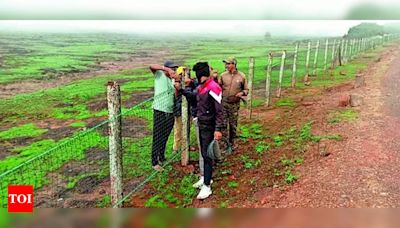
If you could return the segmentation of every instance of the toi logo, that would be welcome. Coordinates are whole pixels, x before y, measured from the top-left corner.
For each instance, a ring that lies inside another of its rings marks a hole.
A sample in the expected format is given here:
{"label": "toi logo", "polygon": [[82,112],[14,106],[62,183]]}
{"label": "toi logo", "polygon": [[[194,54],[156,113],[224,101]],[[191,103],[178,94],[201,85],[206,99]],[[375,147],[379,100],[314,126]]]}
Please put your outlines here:
{"label": "toi logo", "polygon": [[33,210],[33,186],[31,185],[11,185],[9,186],[8,187],[8,212],[32,212]]}

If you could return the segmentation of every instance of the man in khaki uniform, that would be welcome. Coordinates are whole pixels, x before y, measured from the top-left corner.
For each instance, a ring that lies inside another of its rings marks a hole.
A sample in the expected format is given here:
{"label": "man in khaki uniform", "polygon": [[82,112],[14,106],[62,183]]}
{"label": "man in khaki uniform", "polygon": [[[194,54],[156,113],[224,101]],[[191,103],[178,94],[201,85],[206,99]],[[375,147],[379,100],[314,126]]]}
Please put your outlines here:
{"label": "man in khaki uniform", "polygon": [[234,141],[236,137],[236,133],[238,120],[238,113],[240,106],[240,101],[243,96],[247,96],[248,92],[248,86],[245,74],[237,70],[237,61],[235,57],[230,57],[222,61],[226,64],[225,65],[226,71],[222,73],[218,80],[219,83],[223,90],[222,95],[222,100],[224,116],[224,120],[226,121],[227,131],[224,135],[228,135],[229,142],[234,150],[235,148]]}

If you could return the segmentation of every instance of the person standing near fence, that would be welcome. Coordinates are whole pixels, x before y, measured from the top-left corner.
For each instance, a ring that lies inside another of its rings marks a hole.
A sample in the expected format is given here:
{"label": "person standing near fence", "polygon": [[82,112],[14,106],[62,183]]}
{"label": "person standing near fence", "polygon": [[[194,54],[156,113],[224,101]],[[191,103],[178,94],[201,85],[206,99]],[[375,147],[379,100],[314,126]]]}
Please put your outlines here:
{"label": "person standing near fence", "polygon": [[211,182],[213,167],[213,160],[207,154],[208,145],[214,140],[219,140],[223,137],[221,132],[224,126],[222,106],[221,104],[222,96],[222,90],[218,84],[210,77],[211,69],[207,62],[198,62],[193,67],[193,71],[195,71],[197,79],[199,83],[197,94],[197,113],[200,141],[200,147],[202,156],[204,160],[204,182],[198,195],[197,194],[197,199],[204,199],[209,197],[212,193],[211,186]]}
{"label": "person standing near fence", "polygon": [[166,144],[174,124],[174,118],[173,111],[175,91],[174,86],[174,81],[176,77],[175,71],[178,66],[173,61],[167,60],[163,66],[154,64],[149,67],[155,77],[154,88],[153,115],[153,131],[152,154],[151,153],[152,161],[152,168],[158,171],[163,171],[162,165],[165,161],[165,154]]}
{"label": "person standing near fence", "polygon": [[228,139],[233,151],[236,147],[235,142],[238,120],[238,114],[240,107],[240,102],[243,96],[247,96],[248,92],[248,86],[245,74],[237,70],[237,61],[235,57],[230,57],[222,61],[225,65],[226,71],[221,74],[218,81],[222,89],[222,100],[224,116],[224,120],[226,121],[227,130],[223,133]]}

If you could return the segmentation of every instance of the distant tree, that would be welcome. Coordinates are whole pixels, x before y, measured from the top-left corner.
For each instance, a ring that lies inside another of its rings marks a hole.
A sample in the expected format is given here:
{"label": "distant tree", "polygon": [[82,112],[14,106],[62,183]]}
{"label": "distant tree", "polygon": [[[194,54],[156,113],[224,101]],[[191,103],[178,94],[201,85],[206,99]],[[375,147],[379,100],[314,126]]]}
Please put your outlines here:
{"label": "distant tree", "polygon": [[271,37],[271,33],[270,32],[266,32],[264,36],[265,39],[270,39]]}
{"label": "distant tree", "polygon": [[375,23],[362,23],[358,25],[350,28],[348,32],[346,37],[351,38],[359,38],[375,36],[379,35],[383,35],[385,32],[385,31],[384,27]]}

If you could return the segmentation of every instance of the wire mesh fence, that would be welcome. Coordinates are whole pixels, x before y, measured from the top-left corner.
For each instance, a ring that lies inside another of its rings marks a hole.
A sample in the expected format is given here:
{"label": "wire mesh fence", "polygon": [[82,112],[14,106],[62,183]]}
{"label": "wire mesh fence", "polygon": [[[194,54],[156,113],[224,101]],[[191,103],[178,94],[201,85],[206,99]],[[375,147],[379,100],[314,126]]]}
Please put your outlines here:
{"label": "wire mesh fence", "polygon": [[[125,109],[117,117],[122,118],[121,124],[122,160],[122,177],[121,196],[112,203],[111,196],[112,190],[110,186],[113,181],[110,177],[110,134],[109,125],[119,119],[114,117],[108,120],[99,121],[91,125],[89,129],[76,133],[71,139],[59,141],[55,147],[48,150],[35,157],[31,157],[27,154],[21,154],[26,159],[20,159],[11,167],[0,167],[0,207],[7,207],[7,185],[17,185],[26,184],[33,185],[35,190],[35,207],[113,207],[130,206],[130,197],[141,190],[148,183],[157,176],[158,171],[153,168],[164,169],[169,165],[182,159],[182,151],[189,151],[190,147],[197,144],[196,129],[191,113],[190,104],[184,104],[186,109],[177,108],[187,113],[177,113],[173,111],[177,95],[173,87],[165,88],[155,92],[154,98],[146,100],[129,109]],[[315,80],[319,80],[329,74],[328,70],[340,64],[345,64],[361,53],[383,44],[378,38],[372,38],[361,47],[361,40],[323,41],[317,47],[315,40],[308,49],[308,43],[300,43],[296,53],[294,45],[286,50],[285,63],[283,69],[282,88],[291,87],[293,73],[298,84],[302,83],[307,72]],[[265,98],[266,71],[268,68],[268,56],[256,60],[254,82],[254,87],[258,92],[255,96]],[[276,96],[281,70],[283,50],[271,50],[272,61],[270,66],[271,70],[271,77],[270,96]],[[191,159],[201,160],[197,146],[196,152],[190,154]],[[31,144],[32,150],[42,150],[42,144]],[[186,128],[181,126],[186,120],[188,124]],[[184,136],[186,143],[182,143]],[[15,159],[12,157],[4,159]]]}

